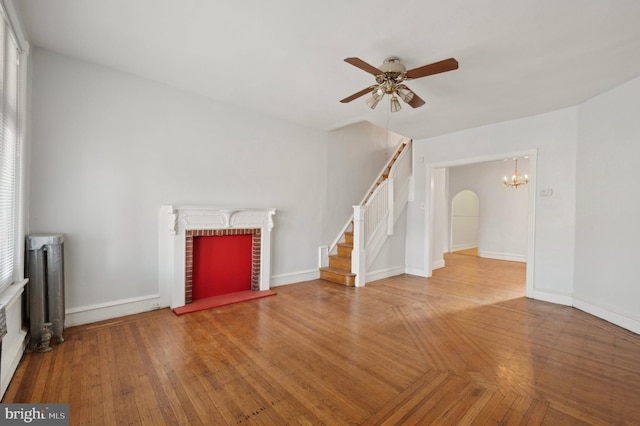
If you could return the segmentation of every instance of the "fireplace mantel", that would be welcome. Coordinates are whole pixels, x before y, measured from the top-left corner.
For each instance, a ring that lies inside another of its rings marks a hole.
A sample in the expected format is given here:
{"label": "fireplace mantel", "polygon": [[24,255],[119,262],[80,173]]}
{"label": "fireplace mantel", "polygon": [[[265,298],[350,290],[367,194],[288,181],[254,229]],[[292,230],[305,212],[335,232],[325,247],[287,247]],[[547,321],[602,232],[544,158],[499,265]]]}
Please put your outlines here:
{"label": "fireplace mantel", "polygon": [[271,231],[274,225],[273,220],[276,209],[228,208],[222,208],[206,206],[188,206],[166,205],[160,208],[159,233],[159,285],[161,304],[173,308],[185,305],[185,271],[186,231],[191,230],[250,229],[260,229],[261,241],[259,290],[268,290],[270,286],[271,245],[270,243]]}

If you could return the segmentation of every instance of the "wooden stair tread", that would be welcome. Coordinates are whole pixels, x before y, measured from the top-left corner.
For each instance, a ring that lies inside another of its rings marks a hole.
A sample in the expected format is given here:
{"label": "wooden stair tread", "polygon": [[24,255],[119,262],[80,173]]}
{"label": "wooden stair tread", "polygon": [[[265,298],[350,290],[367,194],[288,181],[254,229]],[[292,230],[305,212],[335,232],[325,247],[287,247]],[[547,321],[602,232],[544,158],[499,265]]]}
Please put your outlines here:
{"label": "wooden stair tread", "polygon": [[345,259],[351,259],[351,256],[336,254],[332,255],[330,255],[329,258],[334,258]]}
{"label": "wooden stair tread", "polygon": [[337,251],[337,255],[347,257],[351,260],[351,256],[353,249],[353,244],[351,243],[338,243],[336,247]]}
{"label": "wooden stair tread", "polygon": [[346,270],[328,266],[324,267],[319,268],[321,271],[325,271],[341,275],[350,276],[355,276],[356,274]]}
{"label": "wooden stair tread", "polygon": [[348,255],[342,254],[338,254],[334,255],[329,255],[329,267],[333,267],[339,269],[343,269],[347,271],[351,271],[351,258],[350,254]]}
{"label": "wooden stair tread", "polygon": [[320,279],[321,279],[346,286],[352,287],[355,286],[355,280],[356,274],[354,274],[349,271],[331,267],[320,267]]}

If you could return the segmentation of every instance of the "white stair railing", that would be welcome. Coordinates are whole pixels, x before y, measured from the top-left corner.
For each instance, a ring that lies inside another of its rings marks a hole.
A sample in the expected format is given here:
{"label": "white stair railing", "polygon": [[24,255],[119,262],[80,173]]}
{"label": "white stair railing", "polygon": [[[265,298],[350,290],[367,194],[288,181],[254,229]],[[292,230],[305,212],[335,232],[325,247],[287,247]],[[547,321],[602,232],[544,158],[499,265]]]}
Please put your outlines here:
{"label": "white stair railing", "polygon": [[394,210],[391,216],[391,231],[389,235],[393,235],[392,228],[393,224],[397,219],[407,201],[410,201],[410,194],[412,174],[412,149],[404,149],[401,153],[391,169],[388,180],[393,184],[393,201],[391,204]]}
{"label": "white stair railing", "polygon": [[389,214],[389,199],[390,201],[389,192],[392,187],[389,183],[389,179],[381,182],[365,204],[365,214],[364,218],[365,222],[365,230],[364,235],[365,247],[379,227],[387,218]]}
{"label": "white stair railing", "polygon": [[[355,206],[353,219],[354,227],[354,246],[352,254],[352,266],[351,271],[356,274],[355,286],[364,286],[366,282],[366,272],[385,242],[387,236],[393,234],[393,226],[408,200],[412,171],[411,140],[405,140],[403,149],[397,157],[390,160],[391,168],[387,179],[379,183],[376,187],[361,205]],[[386,171],[389,166],[386,166],[382,173]]]}
{"label": "white stair railing", "polygon": [[[351,227],[355,216],[351,215],[348,219],[335,240],[334,240],[330,246],[326,246],[320,247],[319,256],[319,266],[326,266],[328,263],[328,255],[335,254],[338,244],[342,241],[344,233],[348,231]],[[378,185],[378,183],[384,180],[384,175],[396,160],[396,155],[393,155],[385,165],[359,204],[359,206],[365,205],[365,203],[374,191]],[[402,155],[406,155],[404,151],[410,151],[411,139],[403,138],[396,152],[402,148],[403,150]]]}

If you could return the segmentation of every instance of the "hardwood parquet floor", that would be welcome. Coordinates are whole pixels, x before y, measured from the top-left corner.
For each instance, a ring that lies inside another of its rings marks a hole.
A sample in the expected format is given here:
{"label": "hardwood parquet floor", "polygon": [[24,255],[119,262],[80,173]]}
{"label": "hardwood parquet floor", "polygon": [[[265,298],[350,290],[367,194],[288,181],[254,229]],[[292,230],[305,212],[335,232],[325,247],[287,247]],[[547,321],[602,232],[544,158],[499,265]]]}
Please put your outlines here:
{"label": "hardwood parquet floor", "polygon": [[270,425],[298,424],[303,425],[398,424],[409,425],[516,424],[539,425],[640,425],[640,336],[572,308],[524,298],[525,264],[451,254],[446,257],[447,267],[435,271],[431,279],[405,275],[373,282],[362,288],[349,288],[318,280],[275,288],[277,296],[180,316],[167,309],[66,329],[65,342],[47,353],[26,353],[2,402],[69,403],[71,425],[232,425],[243,424]]}

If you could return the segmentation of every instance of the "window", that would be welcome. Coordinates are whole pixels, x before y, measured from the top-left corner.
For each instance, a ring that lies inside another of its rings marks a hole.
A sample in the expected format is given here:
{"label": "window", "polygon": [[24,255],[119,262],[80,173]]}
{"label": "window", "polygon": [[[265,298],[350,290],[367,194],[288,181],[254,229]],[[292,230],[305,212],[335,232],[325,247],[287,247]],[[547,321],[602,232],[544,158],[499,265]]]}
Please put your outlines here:
{"label": "window", "polygon": [[2,9],[4,19],[0,19],[0,54],[2,61],[0,69],[0,227],[0,293],[16,279],[15,267],[16,261],[16,238],[19,221],[17,217],[18,146],[18,50],[5,14]]}

